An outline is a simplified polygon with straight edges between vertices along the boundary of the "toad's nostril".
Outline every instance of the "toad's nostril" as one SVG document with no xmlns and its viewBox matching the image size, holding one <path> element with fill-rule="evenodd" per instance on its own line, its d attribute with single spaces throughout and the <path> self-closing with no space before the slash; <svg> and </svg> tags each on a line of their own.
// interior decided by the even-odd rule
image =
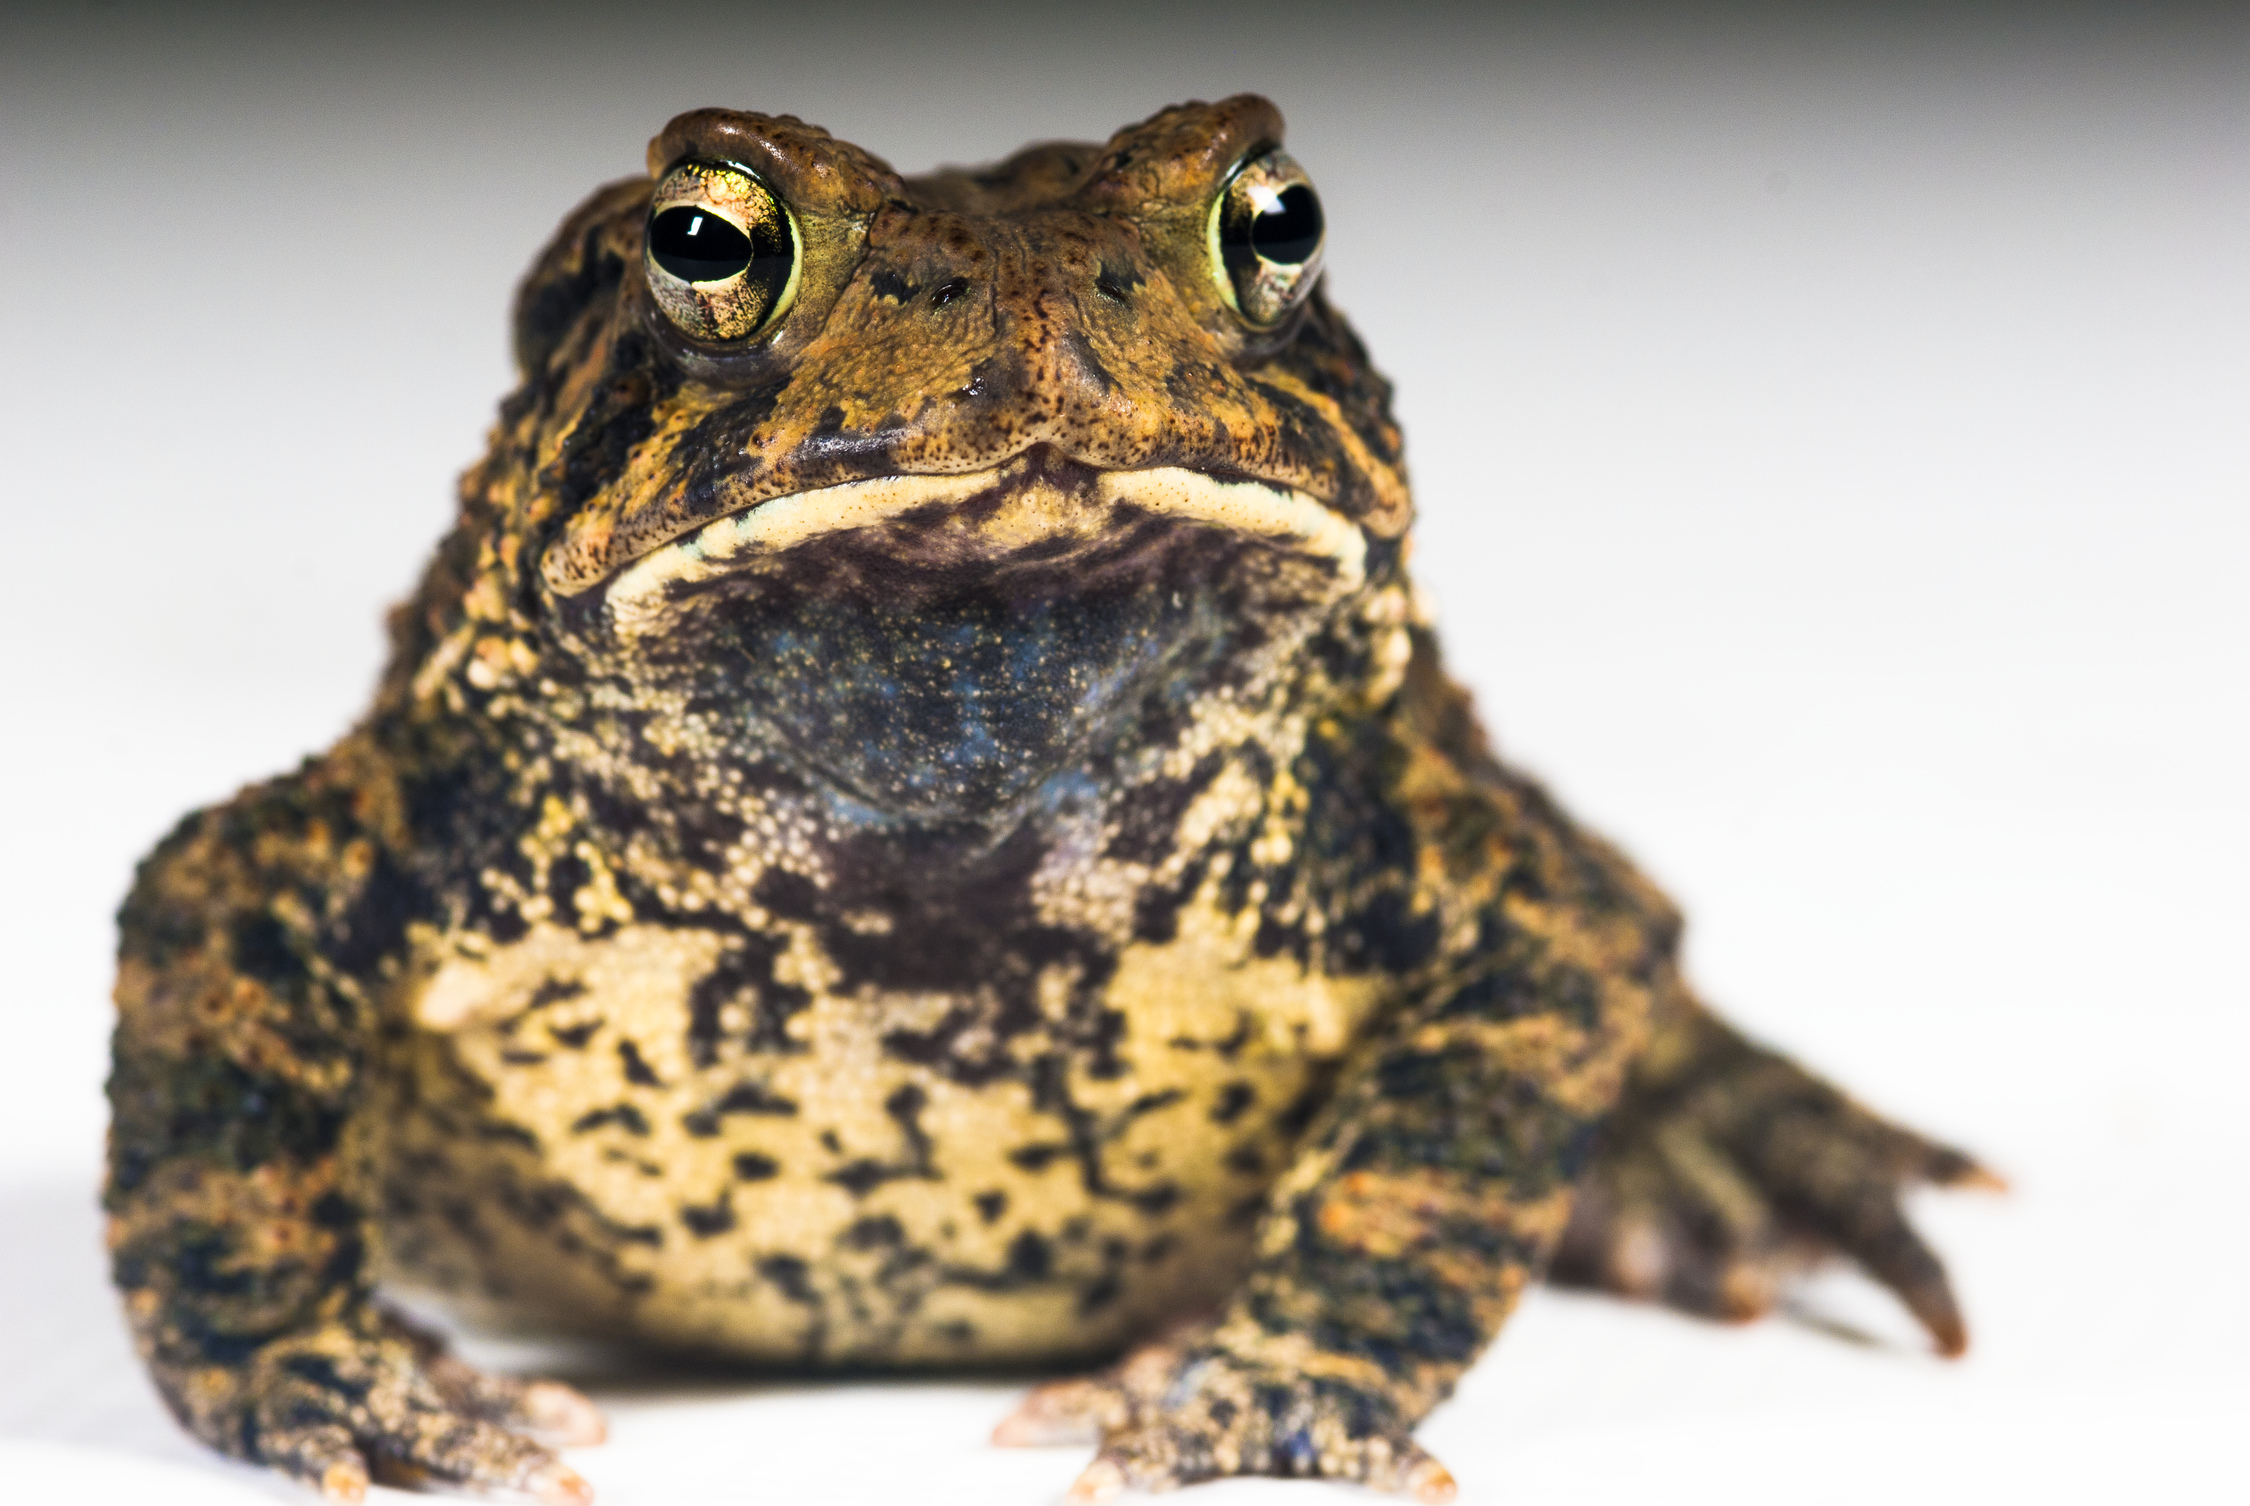
<svg viewBox="0 0 2250 1506">
<path fill-rule="evenodd" d="M 1100 264 L 1095 283 L 1096 291 L 1102 296 L 1121 305 L 1130 305 L 1132 294 L 1142 285 L 1143 279 L 1129 264 L 1121 267 L 1105 260 Z"/>
</svg>

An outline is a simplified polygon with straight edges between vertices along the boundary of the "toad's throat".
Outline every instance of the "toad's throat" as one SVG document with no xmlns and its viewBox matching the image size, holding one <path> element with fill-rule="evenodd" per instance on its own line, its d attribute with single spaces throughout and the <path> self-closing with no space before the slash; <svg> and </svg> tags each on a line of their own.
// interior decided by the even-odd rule
<svg viewBox="0 0 2250 1506">
<path fill-rule="evenodd" d="M 1263 675 L 1295 662 L 1298 645 L 1365 581 L 1365 541 L 1357 526 L 1302 494 L 1175 469 L 1063 474 L 1021 461 L 973 476 L 884 478 L 784 497 L 707 526 L 634 565 L 607 590 L 612 626 L 686 683 L 704 725 L 725 729 L 746 756 L 781 759 L 833 798 L 839 816 L 875 822 L 1014 824 L 1035 808 L 1063 798 L 1115 749 L 1157 747 L 1217 692 L 1252 693 Z"/>
</svg>

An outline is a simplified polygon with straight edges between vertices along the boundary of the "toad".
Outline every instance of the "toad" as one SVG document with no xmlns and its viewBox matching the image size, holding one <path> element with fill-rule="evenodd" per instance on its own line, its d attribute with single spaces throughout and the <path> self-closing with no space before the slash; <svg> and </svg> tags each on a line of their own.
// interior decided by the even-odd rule
<svg viewBox="0 0 2250 1506">
<path fill-rule="evenodd" d="M 392 617 L 392 652 L 371 711 L 327 753 L 183 821 L 144 863 L 123 909 L 106 1204 L 115 1280 L 157 1390 L 200 1439 L 353 1501 L 374 1477 L 588 1500 L 552 1447 L 599 1438 L 599 1414 L 571 1388 L 477 1372 L 380 1299 L 383 1290 L 434 1292 L 467 1316 L 801 1367 L 1111 1366 L 1034 1390 L 998 1440 L 1094 1442 L 1077 1498 L 1240 1474 L 1340 1477 L 1440 1501 L 1453 1482 L 1411 1437 L 1542 1275 L 1741 1319 L 1808 1260 L 1848 1257 L 1898 1294 L 1947 1354 L 1966 1341 L 1942 1268 L 1899 1211 L 1906 1186 L 1991 1180 L 1970 1158 L 1886 1122 L 1716 1018 L 1680 975 L 1676 911 L 1628 862 L 1492 753 L 1407 574 L 1411 497 L 1387 386 L 1324 293 L 1322 204 L 1264 99 L 1171 108 L 1099 145 L 1039 144 L 991 168 L 910 177 L 794 118 L 710 109 L 679 116 L 650 145 L 647 176 L 600 189 L 567 219 L 522 284 L 513 319 L 520 380 L 418 590 Z"/>
</svg>

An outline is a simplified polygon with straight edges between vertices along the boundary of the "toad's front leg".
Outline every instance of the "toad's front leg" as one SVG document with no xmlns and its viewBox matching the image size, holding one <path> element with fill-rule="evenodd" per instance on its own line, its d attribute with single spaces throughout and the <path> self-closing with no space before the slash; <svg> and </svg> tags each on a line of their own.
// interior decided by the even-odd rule
<svg viewBox="0 0 2250 1506">
<path fill-rule="evenodd" d="M 1075 1491 L 1094 1500 L 1129 1484 L 1153 1489 L 1231 1474 L 1333 1477 L 1445 1500 L 1454 1484 L 1410 1436 L 1501 1327 L 1567 1227 L 1575 1187 L 1643 1041 L 1656 1000 L 1682 992 L 1674 965 L 1678 918 L 1661 896 L 1605 845 L 1577 830 L 1538 789 L 1493 762 L 1460 694 L 1438 671 L 1434 645 L 1423 638 L 1377 745 L 1345 729 L 1329 763 L 1349 767 L 1353 748 L 1375 746 L 1365 795 L 1409 833 L 1389 878 L 1354 869 L 1353 903 L 1369 914 L 1412 916 L 1435 938 L 1426 959 L 1399 973 L 1401 1006 L 1347 1059 L 1335 1092 L 1266 1202 L 1249 1273 L 1209 1326 L 1132 1356 L 1109 1379 L 1040 1390 L 1000 1432 L 1001 1441 L 1036 1441 L 1081 1420 L 1099 1432 L 1101 1450 Z M 1336 931 L 1365 925 L 1340 913 Z"/>
<path fill-rule="evenodd" d="M 138 1346 L 163 1399 L 189 1430 L 224 1452 L 281 1470 L 343 1501 L 363 1496 L 371 1473 L 569 1503 L 591 1498 L 582 1481 L 541 1444 L 597 1441 L 602 1425 L 589 1403 L 567 1387 L 481 1376 L 370 1300 L 370 1226 L 352 1148 L 363 1099 L 363 1058 L 371 1030 L 361 984 L 401 917 L 397 875 L 382 855 L 378 800 L 332 754 L 330 762 L 190 819 L 147 861 L 123 912 L 107 1205 L 114 1271 Z"/>
<path fill-rule="evenodd" d="M 1042 1389 L 1000 1430 L 1000 1442 L 1033 1442 L 1091 1423 L 1102 1445 L 1073 1498 L 1097 1501 L 1126 1485 L 1155 1489 L 1233 1474 L 1336 1477 L 1443 1501 L 1454 1492 L 1450 1476 L 1412 1441 L 1412 1431 L 1498 1331 L 1562 1233 L 1597 1124 L 1616 1097 L 1654 985 L 1668 974 L 1663 939 L 1631 912 L 1600 912 L 1513 899 L 1506 938 L 1362 1049 L 1267 1205 L 1251 1273 L 1211 1323 L 1137 1352 L 1107 1379 Z"/>
</svg>

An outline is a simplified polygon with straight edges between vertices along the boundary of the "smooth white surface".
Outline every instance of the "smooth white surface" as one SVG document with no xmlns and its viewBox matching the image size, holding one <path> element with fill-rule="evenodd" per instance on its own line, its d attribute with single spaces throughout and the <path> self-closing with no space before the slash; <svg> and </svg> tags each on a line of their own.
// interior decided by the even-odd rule
<svg viewBox="0 0 2250 1506">
<path fill-rule="evenodd" d="M 675 109 L 714 101 L 797 111 L 911 168 L 1001 154 L 1031 135 L 1099 135 L 1176 97 L 1256 86 L 1277 97 L 1330 212 L 1329 284 L 1398 386 L 1422 510 L 1418 565 L 1503 746 L 1640 857 L 1688 907 L 1694 975 L 1730 1013 L 1908 1119 L 1980 1151 L 2019 1183 L 2011 1199 L 1924 1198 L 1918 1211 L 1958 1277 L 1977 1343 L 1962 1365 L 1929 1361 L 1890 1305 L 1841 1275 L 1804 1295 L 1802 1316 L 1733 1331 L 1586 1298 L 1539 1294 L 1423 1436 L 1478 1502 L 2240 1499 L 2246 1390 L 2245 873 L 2250 755 L 2250 146 L 2242 33 L 2207 21 L 2067 35 L 2036 27 L 1784 34 L 1628 23 L 1563 32 L 1452 19 L 1275 24 L 1272 12 L 1167 25 L 1143 11 L 1002 25 L 920 12 L 844 16 L 822 32 L 704 9 L 519 30 L 470 19 L 325 31 L 282 20 L 158 29 L 129 15 L 0 33 L 0 649 L 7 667 L 0 934 L 9 966 L 0 1072 L 0 1499 L 37 1503 L 301 1499 L 181 1439 L 137 1372 L 105 1286 L 91 1200 L 101 1126 L 111 919 L 135 859 L 179 813 L 323 745 L 358 711 L 378 663 L 380 606 L 407 588 L 508 377 L 502 318 L 511 281 L 570 202 L 637 164 L 641 142 Z M 1056 1500 L 1084 1455 L 985 1448 L 1007 1384 L 783 1385 L 702 1378 L 598 1385 L 615 1439 L 575 1458 L 611 1506 L 640 1502 Z M 1339 1499 L 1330 1487 L 1247 1481 L 1203 1488 L 1204 1502 Z"/>
</svg>

